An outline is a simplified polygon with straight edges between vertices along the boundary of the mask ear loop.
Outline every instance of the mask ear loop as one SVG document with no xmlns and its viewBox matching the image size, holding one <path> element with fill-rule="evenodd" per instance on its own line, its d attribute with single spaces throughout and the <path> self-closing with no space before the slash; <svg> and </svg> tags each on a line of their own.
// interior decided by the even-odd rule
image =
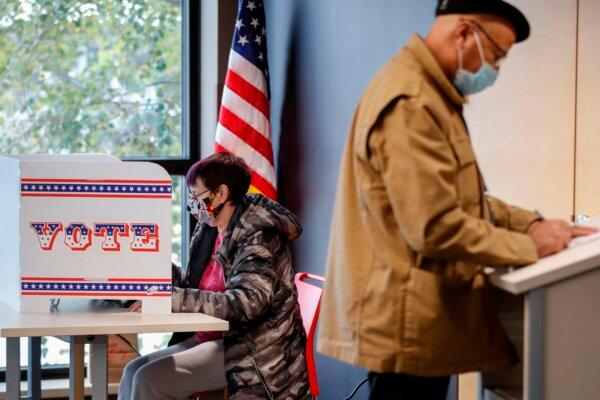
<svg viewBox="0 0 600 400">
<path fill-rule="evenodd" d="M 458 69 L 461 70 L 463 69 L 463 58 L 462 49 L 459 47 L 457 47 L 458 55 Z"/>
<path fill-rule="evenodd" d="M 473 31 L 473 35 L 477 46 L 480 57 L 481 58 L 482 66 L 486 64 L 488 62 L 487 61 L 484 56 L 484 54 L 483 47 L 478 34 L 476 31 Z"/>
</svg>

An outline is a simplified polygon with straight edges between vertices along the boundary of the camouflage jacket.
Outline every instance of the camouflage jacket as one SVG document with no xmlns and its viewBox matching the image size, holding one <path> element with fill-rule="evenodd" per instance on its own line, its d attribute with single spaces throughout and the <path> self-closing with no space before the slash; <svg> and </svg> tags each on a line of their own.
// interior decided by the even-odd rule
<svg viewBox="0 0 600 400">
<path fill-rule="evenodd" d="M 227 290 L 222 293 L 203 291 L 192 288 L 173 288 L 173 312 L 199 312 L 230 321 L 230 330 L 224 334 L 225 365 L 231 400 L 250 399 L 282 399 L 291 400 L 308 398 L 308 384 L 305 355 L 306 334 L 303 328 L 294 280 L 294 271 L 288 243 L 300 236 L 301 228 L 295 216 L 278 204 L 260 195 L 248 195 L 235 212 L 214 258 L 223 266 Z M 215 235 L 202 231 L 210 228 L 200 225 L 193 235 L 190 251 L 192 259 L 206 261 L 209 256 L 204 253 L 211 250 Z M 174 286 L 187 286 L 193 278 L 175 270 Z M 202 238 L 212 243 L 199 243 Z"/>
</svg>

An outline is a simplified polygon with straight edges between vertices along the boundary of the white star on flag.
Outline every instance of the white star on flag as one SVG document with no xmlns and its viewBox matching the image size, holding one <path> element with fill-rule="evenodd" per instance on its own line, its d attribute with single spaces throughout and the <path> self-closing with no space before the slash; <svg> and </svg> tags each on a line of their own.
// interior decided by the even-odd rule
<svg viewBox="0 0 600 400">
<path fill-rule="evenodd" d="M 250 42 L 248 41 L 246 36 L 242 36 L 240 35 L 238 42 L 240 44 L 243 46 L 247 44 L 248 43 Z"/>
</svg>

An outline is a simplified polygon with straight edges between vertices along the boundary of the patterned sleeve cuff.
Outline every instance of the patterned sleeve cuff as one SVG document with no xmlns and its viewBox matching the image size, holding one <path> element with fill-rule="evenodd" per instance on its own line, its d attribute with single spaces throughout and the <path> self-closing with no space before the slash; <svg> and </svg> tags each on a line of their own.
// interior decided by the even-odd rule
<svg viewBox="0 0 600 400">
<path fill-rule="evenodd" d="M 172 311 L 177 313 L 182 312 L 183 312 L 183 307 L 184 289 L 173 287 L 172 298 Z"/>
</svg>

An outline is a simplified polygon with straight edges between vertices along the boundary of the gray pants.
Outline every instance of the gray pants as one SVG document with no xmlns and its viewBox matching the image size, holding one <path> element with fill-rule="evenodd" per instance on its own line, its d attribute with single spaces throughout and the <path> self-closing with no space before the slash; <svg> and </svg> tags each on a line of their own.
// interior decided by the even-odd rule
<svg viewBox="0 0 600 400">
<path fill-rule="evenodd" d="M 188 399 L 196 392 L 219 390 L 227 386 L 225 375 L 223 345 L 222 340 L 208 342 L 197 345 L 192 337 L 185 341 L 161 350 L 133 360 L 127 364 L 123 373 L 119 389 L 118 400 Z"/>
</svg>

